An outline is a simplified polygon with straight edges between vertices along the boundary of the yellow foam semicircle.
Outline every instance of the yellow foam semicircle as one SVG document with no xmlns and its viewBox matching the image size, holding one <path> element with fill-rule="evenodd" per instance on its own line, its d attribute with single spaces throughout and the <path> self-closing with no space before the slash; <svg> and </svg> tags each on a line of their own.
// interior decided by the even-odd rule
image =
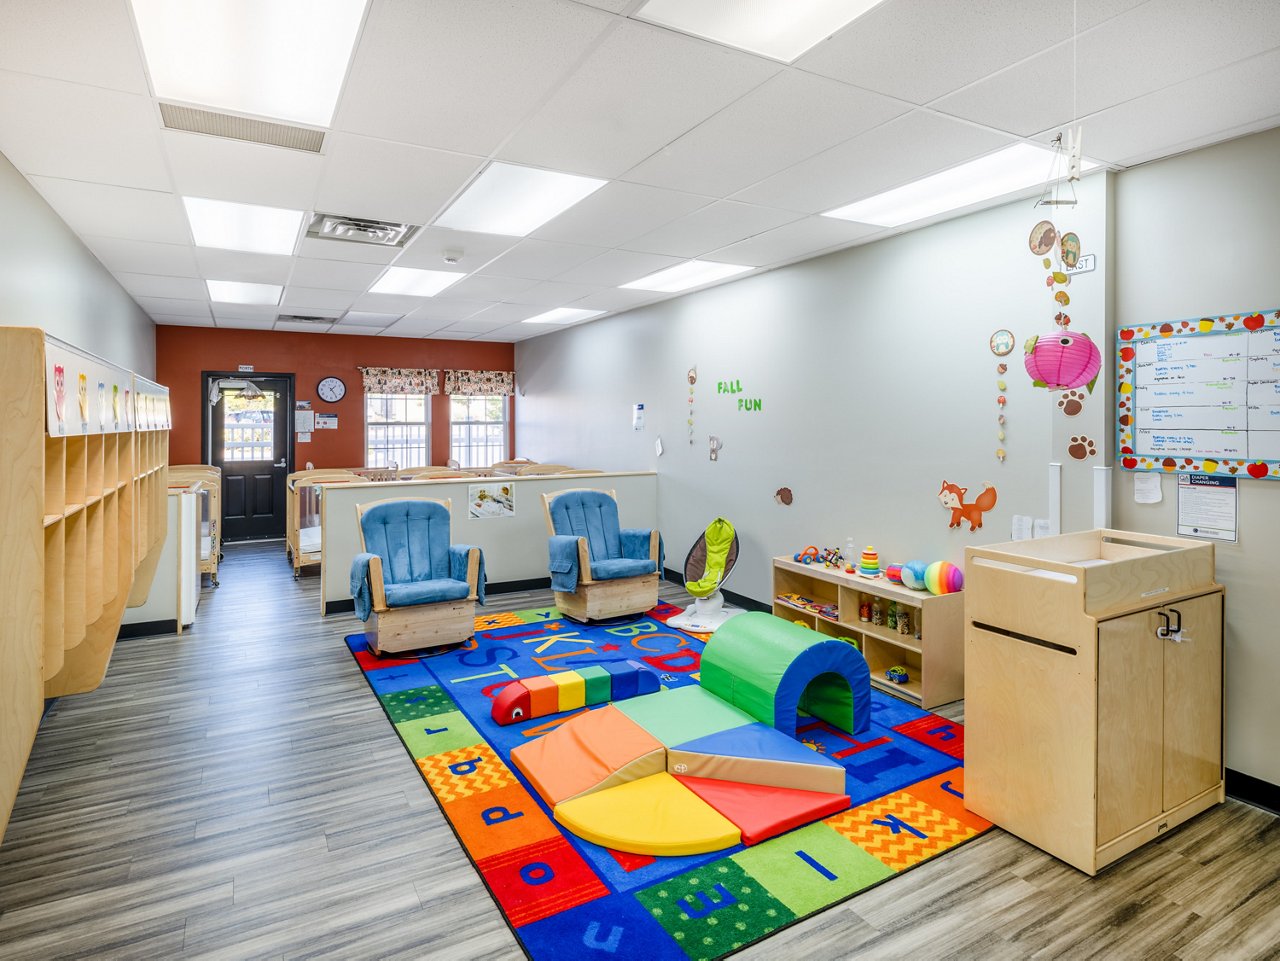
<svg viewBox="0 0 1280 961">
<path fill-rule="evenodd" d="M 737 827 L 669 774 L 661 773 L 560 803 L 553 809 L 556 820 L 577 836 L 594 843 L 623 852 L 661 856 L 691 855 L 722 850 L 740 843 L 741 835 Z"/>
</svg>

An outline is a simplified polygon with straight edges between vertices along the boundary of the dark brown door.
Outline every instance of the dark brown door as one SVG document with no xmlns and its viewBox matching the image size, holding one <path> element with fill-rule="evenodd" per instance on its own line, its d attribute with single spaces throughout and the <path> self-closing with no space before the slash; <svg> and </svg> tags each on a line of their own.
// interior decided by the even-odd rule
<svg viewBox="0 0 1280 961">
<path fill-rule="evenodd" d="M 285 494 L 286 477 L 290 470 L 291 384 L 286 378 L 231 374 L 207 378 L 217 389 L 218 401 L 210 406 L 209 427 L 210 463 L 222 470 L 223 541 L 283 538 L 286 517 Z M 253 384 L 257 391 L 238 384 Z"/>
</svg>

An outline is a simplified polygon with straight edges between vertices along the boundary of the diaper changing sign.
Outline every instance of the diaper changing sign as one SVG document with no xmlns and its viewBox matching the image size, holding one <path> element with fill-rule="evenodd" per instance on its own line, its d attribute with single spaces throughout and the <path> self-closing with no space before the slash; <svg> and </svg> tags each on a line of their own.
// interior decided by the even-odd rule
<svg viewBox="0 0 1280 961">
<path fill-rule="evenodd" d="M 1237 478 L 1211 476 L 1203 474 L 1185 474 L 1178 477 L 1178 523 L 1177 533 L 1181 536 L 1189 536 L 1237 542 Z"/>
</svg>

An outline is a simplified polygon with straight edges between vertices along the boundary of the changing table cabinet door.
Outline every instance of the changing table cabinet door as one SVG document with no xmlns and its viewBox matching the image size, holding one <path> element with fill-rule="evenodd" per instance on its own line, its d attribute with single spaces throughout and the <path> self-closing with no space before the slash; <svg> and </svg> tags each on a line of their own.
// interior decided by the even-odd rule
<svg viewBox="0 0 1280 961">
<path fill-rule="evenodd" d="M 1101 846 L 1221 783 L 1222 653 L 1222 594 L 1216 592 L 1151 610 L 1137 612 L 1098 623 L 1097 845 Z M 1180 626 L 1180 641 L 1157 634 L 1162 625 Z"/>
<path fill-rule="evenodd" d="M 1175 603 L 1162 609 L 1176 622 L 1180 613 L 1183 641 L 1163 640 L 1165 704 L 1164 717 L 1163 789 L 1164 810 L 1169 809 L 1221 783 L 1222 773 L 1222 594 L 1214 593 Z"/>
</svg>

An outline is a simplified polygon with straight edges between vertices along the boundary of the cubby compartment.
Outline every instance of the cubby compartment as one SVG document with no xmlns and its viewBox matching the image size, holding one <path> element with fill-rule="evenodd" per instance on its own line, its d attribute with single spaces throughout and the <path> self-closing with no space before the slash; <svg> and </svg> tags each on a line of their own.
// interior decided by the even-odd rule
<svg viewBox="0 0 1280 961">
<path fill-rule="evenodd" d="M 43 675 L 44 681 L 50 679 L 62 669 L 65 653 L 65 523 L 60 516 L 57 522 L 44 529 L 44 574 Z"/>
<path fill-rule="evenodd" d="M 81 435 L 66 438 L 65 445 L 65 462 L 66 466 L 65 483 L 65 510 L 69 513 L 74 510 L 83 507 L 86 501 L 87 439 Z"/>
<path fill-rule="evenodd" d="M 61 519 L 66 506 L 66 442 L 63 438 L 45 437 L 44 469 L 44 517 L 43 522 L 46 527 Z"/>
</svg>

